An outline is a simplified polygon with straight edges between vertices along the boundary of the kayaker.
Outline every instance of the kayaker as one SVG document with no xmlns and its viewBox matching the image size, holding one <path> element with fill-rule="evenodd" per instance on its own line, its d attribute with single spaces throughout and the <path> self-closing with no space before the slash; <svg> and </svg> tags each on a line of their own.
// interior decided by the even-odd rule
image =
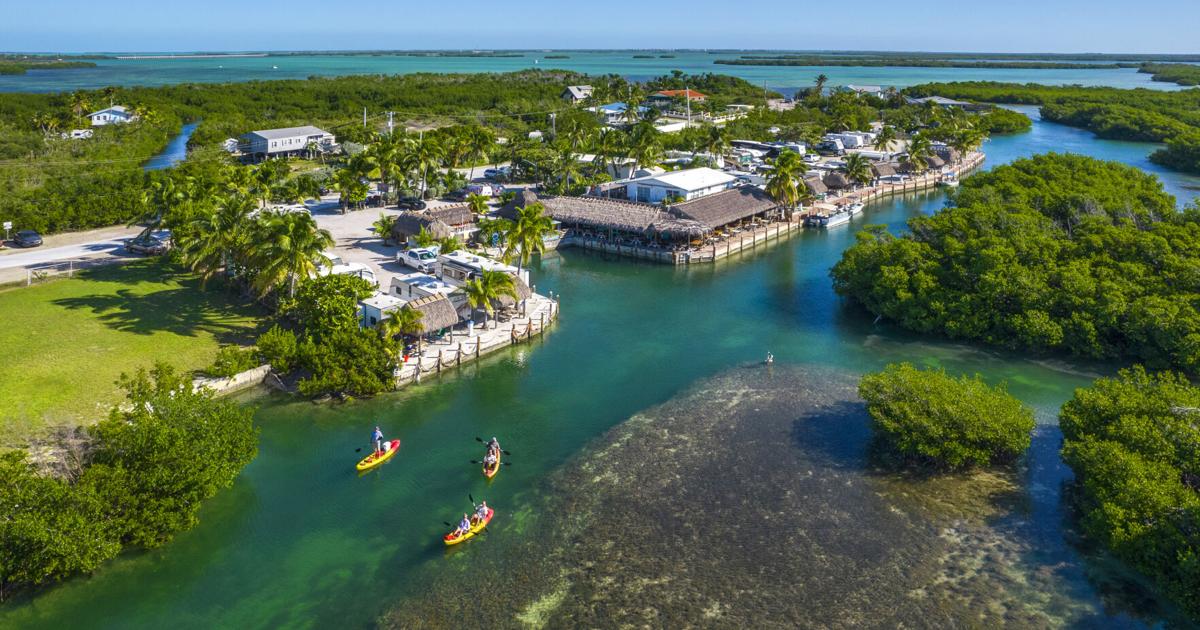
<svg viewBox="0 0 1200 630">
<path fill-rule="evenodd" d="M 497 461 L 497 457 L 494 451 L 489 450 L 485 456 L 484 463 L 486 466 L 490 468 L 495 465 Z"/>
<path fill-rule="evenodd" d="M 382 452 L 383 434 L 379 426 L 376 426 L 372 435 L 372 441 L 374 445 L 374 451 L 378 453 Z"/>
<path fill-rule="evenodd" d="M 481 501 L 480 505 L 476 507 L 475 516 L 476 522 L 480 522 L 486 518 L 488 510 L 488 505 L 487 507 L 486 501 Z"/>
<path fill-rule="evenodd" d="M 489 453 L 498 456 L 501 450 L 497 438 L 493 436 L 487 445 Z"/>
<path fill-rule="evenodd" d="M 467 514 L 464 513 L 457 529 L 454 535 L 462 535 L 470 531 L 471 526 L 471 522 Z"/>
</svg>

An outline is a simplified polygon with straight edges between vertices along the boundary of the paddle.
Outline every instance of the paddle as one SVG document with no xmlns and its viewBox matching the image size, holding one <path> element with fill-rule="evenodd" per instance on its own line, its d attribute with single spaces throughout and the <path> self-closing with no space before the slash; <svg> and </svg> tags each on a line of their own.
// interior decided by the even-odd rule
<svg viewBox="0 0 1200 630">
<path fill-rule="evenodd" d="M 487 441 L 481 439 L 480 437 L 476 436 L 475 438 L 478 442 L 487 444 Z M 508 450 L 501 449 L 501 451 L 504 455 L 508 455 L 511 456 L 511 454 Z"/>
</svg>

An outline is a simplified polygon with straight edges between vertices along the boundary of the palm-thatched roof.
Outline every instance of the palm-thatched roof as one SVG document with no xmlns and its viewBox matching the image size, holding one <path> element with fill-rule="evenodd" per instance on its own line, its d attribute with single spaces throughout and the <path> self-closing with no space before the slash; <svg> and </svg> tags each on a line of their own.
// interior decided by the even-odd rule
<svg viewBox="0 0 1200 630">
<path fill-rule="evenodd" d="M 554 196 L 540 198 L 529 190 L 524 192 L 500 210 L 500 215 L 512 219 L 516 217 L 517 210 L 530 203 L 541 202 L 549 216 L 569 227 L 584 227 L 597 230 L 610 230 L 645 235 L 660 235 L 667 238 L 690 238 L 704 234 L 708 230 L 701 222 L 678 217 L 663 210 L 660 206 L 630 201 L 591 197 Z M 505 215 L 506 210 L 512 214 Z"/>
<path fill-rule="evenodd" d="M 777 208 L 778 204 L 768 195 L 759 188 L 752 186 L 741 186 L 674 205 L 669 209 L 670 213 L 682 219 L 693 220 L 713 229 L 727 225 Z"/>
<path fill-rule="evenodd" d="M 530 298 L 534 294 L 528 285 L 521 277 L 513 275 L 513 280 L 517 295 L 516 299 L 508 295 L 501 295 L 494 303 L 502 308 L 509 308 L 515 306 L 516 303 Z"/>
<path fill-rule="evenodd" d="M 475 222 L 475 215 L 467 205 L 461 204 L 431 209 L 427 211 L 429 215 L 444 223 L 449 226 L 463 226 Z"/>
<path fill-rule="evenodd" d="M 941 157 L 935 156 L 929 156 L 926 160 L 930 168 L 935 169 L 945 166 L 946 162 Z"/>
<path fill-rule="evenodd" d="M 433 332 L 456 325 L 459 321 L 458 313 L 452 302 L 444 295 L 439 294 L 419 298 L 406 304 L 404 308 L 411 308 L 422 313 L 421 322 L 424 332 Z"/>
<path fill-rule="evenodd" d="M 935 149 L 937 155 L 948 163 L 953 162 L 957 162 L 961 156 L 960 152 L 955 148 L 947 146 L 940 146 Z"/>
<path fill-rule="evenodd" d="M 832 172 L 827 174 L 826 174 L 823 180 L 825 185 L 831 188 L 840 189 L 850 187 L 851 183 L 849 179 L 843 173 L 837 172 Z"/>
<path fill-rule="evenodd" d="M 889 162 L 878 162 L 872 164 L 871 167 L 873 173 L 876 178 L 895 176 L 897 173 L 898 164 Z"/>
<path fill-rule="evenodd" d="M 496 214 L 501 217 L 510 220 L 516 220 L 519 210 L 538 201 L 538 196 L 533 191 L 526 189 L 519 190 L 515 197 L 500 208 Z"/>
<path fill-rule="evenodd" d="M 436 239 L 448 238 L 452 232 L 450 226 L 425 212 L 403 212 L 397 216 L 392 228 L 392 238 L 398 241 L 404 241 L 420 233 L 423 228 L 428 230 Z"/>
<path fill-rule="evenodd" d="M 804 177 L 804 183 L 805 185 L 813 195 L 820 195 L 828 192 L 828 188 L 820 178 L 815 176 L 813 177 Z"/>
</svg>

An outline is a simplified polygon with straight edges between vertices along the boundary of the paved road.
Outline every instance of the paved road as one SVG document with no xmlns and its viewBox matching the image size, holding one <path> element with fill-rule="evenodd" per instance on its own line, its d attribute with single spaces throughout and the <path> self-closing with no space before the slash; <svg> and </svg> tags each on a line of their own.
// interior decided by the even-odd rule
<svg viewBox="0 0 1200 630">
<path fill-rule="evenodd" d="M 106 229 L 74 234 L 71 240 L 80 241 L 65 245 L 24 249 L 5 250 L 0 257 L 0 284 L 26 279 L 27 269 L 71 261 L 90 265 L 126 261 L 137 257 L 128 255 L 123 248 L 124 240 L 140 232 L 140 228 L 129 230 L 122 229 L 119 236 L 112 236 L 114 230 L 110 228 Z M 158 236 L 165 236 L 167 232 L 158 232 Z M 89 236 L 97 240 L 86 240 Z"/>
</svg>

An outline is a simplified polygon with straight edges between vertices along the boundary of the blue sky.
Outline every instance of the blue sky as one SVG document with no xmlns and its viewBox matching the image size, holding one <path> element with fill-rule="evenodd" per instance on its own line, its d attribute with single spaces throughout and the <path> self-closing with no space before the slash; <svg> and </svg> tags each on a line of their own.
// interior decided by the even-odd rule
<svg viewBox="0 0 1200 630">
<path fill-rule="evenodd" d="M 125 0 L 115 3 L 75 0 L 53 0 L 13 4 L 0 25 L 0 51 L 150 51 L 459 48 L 752 48 L 1036 52 L 1200 52 L 1195 30 L 1200 23 L 1200 0 L 987 0 L 873 0 L 837 1 L 785 0 L 602 2 L 559 0 L 342 1 L 332 0 L 203 0 L 199 2 Z"/>
</svg>

